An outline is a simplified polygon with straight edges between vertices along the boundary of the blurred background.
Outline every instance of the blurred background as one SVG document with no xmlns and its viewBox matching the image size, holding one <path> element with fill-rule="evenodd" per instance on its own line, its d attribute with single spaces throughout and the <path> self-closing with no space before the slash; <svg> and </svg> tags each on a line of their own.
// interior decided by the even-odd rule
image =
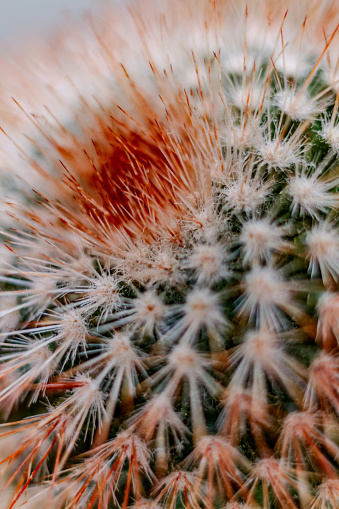
<svg viewBox="0 0 339 509">
<path fill-rule="evenodd" d="M 63 22 L 66 15 L 71 15 L 76 18 L 81 16 L 86 10 L 93 10 L 98 4 L 103 3 L 108 0 L 0 0 L 0 52 L 2 52 L 9 46 L 17 46 L 23 44 L 24 40 L 34 35 L 45 34 L 51 31 Z"/>
</svg>

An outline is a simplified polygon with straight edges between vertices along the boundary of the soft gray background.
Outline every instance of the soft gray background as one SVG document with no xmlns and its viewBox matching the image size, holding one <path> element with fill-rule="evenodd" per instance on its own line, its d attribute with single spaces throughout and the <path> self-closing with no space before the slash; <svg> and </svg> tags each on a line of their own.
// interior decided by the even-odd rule
<svg viewBox="0 0 339 509">
<path fill-rule="evenodd" d="M 24 40 L 35 34 L 45 34 L 57 27 L 62 21 L 66 12 L 76 17 L 80 16 L 84 11 L 89 9 L 93 9 L 101 3 L 115 0 L 0 0 L 0 51 L 3 51 L 6 47 L 14 45 L 23 44 Z"/>
</svg>

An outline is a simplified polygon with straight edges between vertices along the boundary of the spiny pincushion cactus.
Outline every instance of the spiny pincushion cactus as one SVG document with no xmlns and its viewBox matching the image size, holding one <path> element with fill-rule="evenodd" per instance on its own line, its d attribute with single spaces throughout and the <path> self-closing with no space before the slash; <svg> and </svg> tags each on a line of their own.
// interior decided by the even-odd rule
<svg viewBox="0 0 339 509">
<path fill-rule="evenodd" d="M 339 305 L 338 158 L 339 148 L 338 5 L 334 2 L 306 2 L 290 8 L 254 2 L 235 9 L 231 2 L 162 2 L 161 6 L 143 1 L 132 9 L 132 19 L 119 7 L 64 41 L 55 62 L 47 65 L 43 81 L 37 69 L 15 81 L 19 91 L 14 105 L 3 98 L 3 173 L 21 177 L 9 183 L 3 232 L 5 259 L 2 264 L 0 378 L 1 427 L 3 507 L 107 508 L 243 508 L 336 509 L 339 503 L 339 423 Z M 15 136 L 26 129 L 28 138 L 23 146 Z M 32 193 L 22 184 L 28 170 Z M 21 148 L 21 161 L 12 155 Z M 66 70 L 59 70 L 67 55 Z"/>
</svg>

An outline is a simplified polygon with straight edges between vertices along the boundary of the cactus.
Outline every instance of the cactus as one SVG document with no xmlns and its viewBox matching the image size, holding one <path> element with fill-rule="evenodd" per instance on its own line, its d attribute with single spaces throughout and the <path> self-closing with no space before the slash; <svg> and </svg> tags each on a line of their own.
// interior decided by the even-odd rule
<svg viewBox="0 0 339 509">
<path fill-rule="evenodd" d="M 17 76 L 15 104 L 2 95 L 2 171 L 4 186 L 3 252 L 7 254 L 1 266 L 0 424 L 2 501 L 7 509 L 19 507 L 157 509 L 247 509 L 251 508 L 336 509 L 339 501 L 339 355 L 339 296 L 338 165 L 339 143 L 338 4 L 332 1 L 277 5 L 255 2 L 236 6 L 226 1 L 164 1 L 161 5 L 143 0 L 128 13 L 123 7 L 107 7 L 106 14 L 65 35 L 51 61 L 39 47 L 32 53 L 39 66 Z"/>
</svg>

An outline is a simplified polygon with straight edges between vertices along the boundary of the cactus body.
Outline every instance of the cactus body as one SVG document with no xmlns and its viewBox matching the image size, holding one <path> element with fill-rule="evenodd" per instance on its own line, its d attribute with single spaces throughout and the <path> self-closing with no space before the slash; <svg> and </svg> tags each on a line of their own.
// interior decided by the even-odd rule
<svg viewBox="0 0 339 509">
<path fill-rule="evenodd" d="M 231 2 L 186 1 L 159 4 L 143 1 L 128 14 L 121 8 L 108 9 L 105 17 L 68 36 L 51 64 L 45 60 L 45 79 L 41 79 L 38 68 L 22 76 L 14 106 L 4 99 L 3 169 L 6 200 L 3 236 L 5 259 L 1 268 L 0 375 L 1 440 L 9 442 L 0 464 L 6 508 L 25 507 L 154 509 L 207 508 L 247 509 L 251 508 L 336 509 L 339 501 L 339 356 L 338 105 L 338 6 L 334 1 L 304 2 L 290 10 L 255 2 L 235 8 Z M 14 139 L 19 125 L 29 133 L 25 144 Z"/>
</svg>

